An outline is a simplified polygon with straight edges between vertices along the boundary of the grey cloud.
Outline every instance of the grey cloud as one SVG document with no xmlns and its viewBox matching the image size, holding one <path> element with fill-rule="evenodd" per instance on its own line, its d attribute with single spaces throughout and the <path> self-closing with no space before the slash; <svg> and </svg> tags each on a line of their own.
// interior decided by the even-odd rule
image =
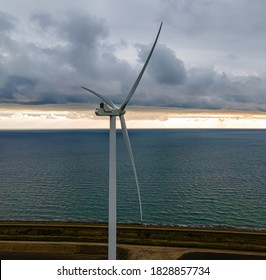
<svg viewBox="0 0 266 280">
<path fill-rule="evenodd" d="M 61 22 L 59 31 L 62 31 L 62 36 L 65 36 L 69 42 L 73 45 L 85 45 L 88 47 L 94 47 L 95 42 L 99 42 L 99 39 L 103 39 L 107 37 L 108 33 L 108 29 L 107 25 L 104 20 L 90 15 L 84 12 L 78 11 L 71 11 L 66 14 L 66 19 Z"/>
<path fill-rule="evenodd" d="M 70 11 L 66 14 L 62 14 L 57 18 L 48 12 L 34 12 L 31 16 L 31 24 L 34 29 L 39 28 L 38 31 L 41 36 L 49 40 L 49 35 L 53 35 L 53 41 L 57 37 L 59 43 L 52 46 L 39 45 L 34 42 L 15 42 L 17 46 L 18 51 L 8 49 L 9 60 L 4 63 L 2 68 L 6 67 L 6 74 L 11 73 L 5 77 L 1 77 L 0 86 L 2 90 L 0 97 L 0 102 L 6 102 L 11 100 L 15 103 L 27 102 L 31 104 L 40 104 L 78 102 L 99 101 L 93 96 L 84 94 L 79 86 L 89 86 L 101 92 L 114 95 L 116 100 L 120 102 L 121 93 L 129 88 L 129 84 L 133 79 L 135 71 L 127 62 L 119 59 L 114 55 L 115 47 L 107 43 L 106 39 L 108 35 L 108 27 L 104 20 L 89 15 L 81 11 Z M 27 87 L 27 95 L 25 91 L 16 94 L 18 82 L 13 77 L 30 77 L 39 83 L 34 87 Z"/>
<path fill-rule="evenodd" d="M 99 48 L 100 40 L 105 38 L 108 34 L 108 30 L 103 20 L 91 16 L 81 11 L 69 11 L 57 18 L 53 15 L 49 13 L 41 11 L 32 13 L 31 18 L 33 22 L 38 24 L 42 32 L 47 36 L 52 32 L 60 41 L 65 43 L 63 47 L 56 46 L 45 50 L 44 51 L 50 55 L 54 55 L 57 57 L 62 57 L 70 66 L 75 68 L 78 71 L 85 71 L 92 70 L 86 74 L 97 75 L 97 63 L 95 63 L 99 56 Z"/>
<path fill-rule="evenodd" d="M 50 13 L 39 11 L 31 15 L 31 26 L 42 38 L 46 38 L 50 44 L 46 45 L 33 40 L 15 41 L 14 37 L 10 35 L 16 28 L 16 19 L 10 15 L 0 13 L 0 24 L 3 20 L 1 38 L 5 37 L 17 48 L 6 48 L 7 55 L 5 59 L 0 56 L 0 70 L 3 75 L 0 78 L 0 102 L 22 103 L 35 105 L 42 104 L 58 104 L 92 102 L 99 102 L 96 97 L 84 94 L 79 86 L 86 86 L 109 96 L 115 102 L 119 104 L 130 89 L 139 72 L 125 60 L 119 59 L 116 55 L 116 45 L 109 43 L 109 27 L 103 19 L 92 16 L 82 11 L 70 11 L 66 13 L 61 13 L 58 17 Z M 236 109 L 251 109 L 266 110 L 266 77 L 251 75 L 237 76 L 219 72 L 213 68 L 195 67 L 185 67 L 185 61 L 176 56 L 173 48 L 159 43 L 156 48 L 146 71 L 136 93 L 130 102 L 130 105 L 172 106 L 189 108 Z M 208 36 L 212 31 L 212 26 L 206 26 L 205 18 L 201 16 L 206 13 L 196 1 L 189 1 L 171 2 L 181 5 L 180 12 L 187 13 L 196 18 L 200 23 L 199 27 L 194 21 L 183 22 L 183 26 L 178 26 L 176 34 L 180 34 L 186 30 L 195 37 L 204 34 Z M 143 44 L 137 44 L 139 59 L 141 68 L 151 47 Z M 199 1 L 210 9 L 215 9 L 211 1 Z M 226 55 L 230 54 L 230 59 L 237 58 L 231 50 L 226 52 Z M 222 21 L 223 16 L 219 15 Z"/>
<path fill-rule="evenodd" d="M 229 77 L 224 73 L 218 73 L 211 69 L 192 69 L 188 70 L 187 75 L 188 79 L 186 85 L 180 91 L 181 105 L 185 103 L 187 107 L 218 109 L 239 109 L 245 110 L 249 109 L 254 110 L 266 110 L 266 97 L 265 93 L 266 87 L 266 77 L 259 79 L 253 76 L 243 77 Z"/>
<path fill-rule="evenodd" d="M 67 97 L 66 95 L 63 95 L 58 92 L 54 91 L 52 92 L 46 91 L 48 92 L 44 92 L 34 100 L 34 99 L 29 100 L 26 102 L 24 102 L 24 104 L 31 105 L 35 105 L 52 104 L 65 104 L 71 102 Z M 73 102 L 75 102 L 74 99 Z"/>
<path fill-rule="evenodd" d="M 17 21 L 15 17 L 9 14 L 2 11 L 0 11 L 0 33 L 8 33 L 12 30 L 15 29 L 16 25 L 16 21 Z"/>
<path fill-rule="evenodd" d="M 191 68 L 186 70 L 186 80 L 181 84 L 171 85 L 173 84 L 158 84 L 157 87 L 151 87 L 145 84 L 140 91 L 140 94 L 134 97 L 136 104 L 155 106 L 164 106 L 186 108 L 211 109 L 228 109 L 251 110 L 257 110 L 266 111 L 266 77 L 244 76 L 229 76 L 224 73 L 219 73 L 211 68 Z"/>
<path fill-rule="evenodd" d="M 34 90 L 36 87 L 38 83 L 36 80 L 27 77 L 17 76 L 12 76 L 8 77 L 5 83 L 1 89 L 0 87 L 0 93 L 1 101 L 3 102 L 7 102 L 16 101 L 17 98 L 22 99 L 27 98 L 28 93 Z"/>
<path fill-rule="evenodd" d="M 65 40 L 68 44 L 67 55 L 66 57 L 69 63 L 78 71 L 82 71 L 86 72 L 90 75 L 96 77 L 99 73 L 99 51 L 101 40 L 105 38 L 108 34 L 108 30 L 106 25 L 104 21 L 97 18 L 92 17 L 86 13 L 80 12 L 68 12 L 66 19 L 63 20 L 58 27 L 57 31 L 59 36 Z"/>
<path fill-rule="evenodd" d="M 11 39 L 10 35 L 16 28 L 17 19 L 13 16 L 7 13 L 0 11 L 0 47 L 2 51 L 6 51 L 10 49 L 14 49 L 15 47 L 14 41 Z M 0 56 L 1 58 L 1 53 Z"/>
<path fill-rule="evenodd" d="M 172 50 L 166 46 L 158 44 L 156 47 L 156 50 L 150 62 L 149 66 L 147 70 L 156 81 L 160 84 L 174 85 L 183 84 L 186 79 L 186 72 L 183 61 L 177 58 Z M 144 63 L 147 57 L 150 50 L 150 46 L 142 45 L 138 44 L 137 46 L 139 49 L 139 56 L 142 63 Z"/>
<path fill-rule="evenodd" d="M 196 34 L 200 31 L 203 31 L 207 26 L 209 16 L 209 12 L 211 5 L 211 1 L 202 0 L 198 1 L 190 0 L 182 0 L 178 1 L 172 0 L 166 0 L 163 4 L 163 8 L 162 13 L 167 20 L 169 22 L 177 28 L 176 32 L 183 32 L 192 34 Z"/>
<path fill-rule="evenodd" d="M 217 74 L 213 69 L 205 68 L 191 68 L 188 72 L 188 78 L 187 89 L 190 94 L 195 95 L 201 94 L 202 95 L 206 94 L 209 89 L 213 87 L 213 85 L 217 82 L 217 78 L 218 78 Z"/>
<path fill-rule="evenodd" d="M 162 1 L 162 9 L 161 14 L 172 29 L 173 37 L 173 41 L 177 42 L 181 45 L 193 49 L 205 49 L 226 52 L 230 52 L 233 54 L 246 54 L 254 51 L 263 55 L 266 45 L 266 40 L 264 39 L 266 35 L 266 2 L 262 0 L 256 0 L 252 1 L 246 0 L 239 0 L 229 1 L 219 0 L 215 1 L 205 0 L 181 0 L 177 1 L 171 0 Z"/>
<path fill-rule="evenodd" d="M 47 12 L 41 11 L 33 11 L 30 17 L 31 21 L 32 21 L 38 24 L 40 28 L 46 31 L 49 27 L 53 27 L 57 22 L 53 16 Z"/>
</svg>

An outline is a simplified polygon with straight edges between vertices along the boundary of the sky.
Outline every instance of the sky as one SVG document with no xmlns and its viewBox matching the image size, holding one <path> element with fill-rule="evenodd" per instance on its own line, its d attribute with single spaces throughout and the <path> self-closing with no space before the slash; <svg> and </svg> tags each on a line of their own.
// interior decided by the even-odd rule
<svg viewBox="0 0 266 280">
<path fill-rule="evenodd" d="M 62 108 L 70 106 L 94 108 L 99 101 L 96 97 L 84 92 L 80 86 L 89 87 L 107 96 L 117 104 L 121 103 L 133 84 L 145 60 L 157 33 L 161 20 L 163 25 L 159 40 L 147 69 L 129 105 L 134 106 L 164 108 L 168 107 L 185 110 L 233 110 L 266 112 L 266 106 L 266 1 L 262 0 L 138 0 L 131 1 L 114 0 L 0 0 L 0 107 L 18 108 L 27 105 L 32 111 L 42 107 L 56 106 Z"/>
</svg>

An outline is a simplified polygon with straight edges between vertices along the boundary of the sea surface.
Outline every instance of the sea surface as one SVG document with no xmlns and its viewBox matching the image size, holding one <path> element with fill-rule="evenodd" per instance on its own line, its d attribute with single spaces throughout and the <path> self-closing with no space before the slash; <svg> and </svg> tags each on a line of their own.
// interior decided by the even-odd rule
<svg viewBox="0 0 266 280">
<path fill-rule="evenodd" d="M 118 193 L 117 200 L 118 222 L 169 225 L 261 229 L 266 229 L 266 130 L 130 130 L 129 134 L 131 141 L 140 183 L 144 220 L 140 222 L 140 217 L 137 192 L 133 173 L 120 130 L 117 134 Z M 109 137 L 108 130 L 64 130 L 60 131 L 0 131 L 0 220 L 30 220 L 106 222 L 108 218 L 108 145 Z"/>
</svg>

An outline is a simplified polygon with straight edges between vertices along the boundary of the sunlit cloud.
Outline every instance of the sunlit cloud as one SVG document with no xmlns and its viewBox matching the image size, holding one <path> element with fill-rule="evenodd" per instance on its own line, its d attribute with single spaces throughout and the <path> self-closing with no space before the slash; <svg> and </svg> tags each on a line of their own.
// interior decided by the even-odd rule
<svg viewBox="0 0 266 280">
<path fill-rule="evenodd" d="M 224 128 L 235 128 L 266 129 L 266 113 L 259 112 L 241 111 L 209 110 L 185 110 L 165 108 L 133 107 L 128 110 L 126 116 L 128 128 L 170 128 Z M 93 110 L 78 109 L 64 110 L 56 109 L 50 110 L 47 108 L 44 110 L 33 110 L 30 108 L 19 109 L 3 108 L 0 111 L 0 129 L 101 129 L 109 127 L 109 119 L 104 117 L 96 117 Z"/>
</svg>

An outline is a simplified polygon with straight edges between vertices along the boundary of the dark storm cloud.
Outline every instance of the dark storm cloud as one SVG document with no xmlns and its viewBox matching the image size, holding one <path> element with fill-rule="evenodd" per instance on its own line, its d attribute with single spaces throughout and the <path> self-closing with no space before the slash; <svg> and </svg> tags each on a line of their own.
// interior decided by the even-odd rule
<svg viewBox="0 0 266 280">
<path fill-rule="evenodd" d="M 180 83 L 169 83 L 157 84 L 157 87 L 151 87 L 144 83 L 140 94 L 135 97 L 137 104 L 151 105 L 156 106 L 164 106 L 184 108 L 213 109 L 227 109 L 250 110 L 257 110 L 266 111 L 266 77 L 246 76 L 229 76 L 224 73 L 219 73 L 210 68 L 195 68 L 183 69 L 185 73 L 181 72 L 186 78 Z M 151 93 L 148 95 L 144 93 L 147 91 Z M 166 69 L 161 69 L 161 71 L 169 71 Z M 181 65 L 179 61 L 177 65 Z"/>
<path fill-rule="evenodd" d="M 223 73 L 216 73 L 213 69 L 195 68 L 187 70 L 187 80 L 185 86 L 177 88 L 177 95 L 173 102 L 177 106 L 191 108 L 214 109 L 218 109 L 261 110 L 266 111 L 266 98 L 265 94 L 266 84 L 266 78 L 258 78 L 253 76 L 241 77 L 230 77 Z"/>
<path fill-rule="evenodd" d="M 97 90 L 113 94 L 118 97 L 124 88 L 127 90 L 131 76 L 134 76 L 134 70 L 127 62 L 119 59 L 114 54 L 114 48 L 106 43 L 106 39 L 108 35 L 108 27 L 104 20 L 89 15 L 81 11 L 71 11 L 56 17 L 46 12 L 34 12 L 31 16 L 31 22 L 32 26 L 42 38 L 47 38 L 48 42 L 56 42 L 50 46 L 45 46 L 31 42 L 15 42 L 18 52 L 8 50 L 8 60 L 5 66 L 8 74 L 0 85 L 1 91 L 0 97 L 2 102 L 10 102 L 11 99 L 15 103 L 47 104 L 56 103 L 56 104 L 72 102 L 88 102 L 89 100 L 98 101 L 94 96 L 87 95 L 80 89 L 80 85 L 93 87 Z M 16 82 L 13 77 L 23 77 L 26 81 L 31 79 L 37 82 L 36 87 L 29 87 L 25 90 L 17 86 Z M 6 24 L 6 29 L 11 30 L 13 26 Z"/>
<path fill-rule="evenodd" d="M 105 19 L 88 14 L 81 10 L 73 10 L 58 13 L 39 11 L 33 11 L 27 24 L 33 31 L 33 37 L 28 37 L 22 33 L 18 33 L 19 20 L 9 14 L 0 12 L 0 74 L 0 102 L 22 103 L 35 105 L 42 104 L 63 104 L 77 102 L 98 102 L 98 98 L 85 94 L 79 86 L 86 86 L 106 95 L 119 104 L 130 89 L 136 78 L 150 50 L 149 41 L 144 44 L 132 43 L 138 51 L 139 63 L 135 68 L 125 60 L 119 58 L 117 54 L 118 46 L 110 42 L 110 36 L 111 28 Z M 224 46 L 227 59 L 238 61 L 241 57 L 241 51 L 236 53 L 234 48 L 226 50 L 228 44 L 234 42 L 236 46 L 244 41 L 243 48 L 253 47 L 261 41 L 263 47 L 265 43 L 263 36 L 257 40 L 258 35 L 248 35 L 251 30 L 248 25 L 260 26 L 259 19 L 251 18 L 244 19 L 250 6 L 251 14 L 255 15 L 255 11 L 264 15 L 264 12 L 246 2 L 245 8 L 237 10 L 235 5 L 228 1 L 222 2 L 185 0 L 181 1 L 165 1 L 166 12 L 169 17 L 161 32 L 171 32 L 171 38 L 164 37 L 162 33 L 153 55 L 134 97 L 130 101 L 130 105 L 142 105 L 169 106 L 191 108 L 234 109 L 249 109 L 266 110 L 266 79 L 265 75 L 246 74 L 237 76 L 230 73 L 224 73 L 214 68 L 197 65 L 191 66 L 178 53 L 179 43 L 174 47 L 167 42 L 176 37 L 185 39 L 183 44 L 188 44 L 190 48 L 201 46 L 207 46 L 211 48 Z M 203 56 L 200 61 L 208 61 L 209 57 Z M 123 46 L 129 44 L 125 36 Z M 265 18 L 258 16 L 264 25 Z M 140 33 L 142 40 L 148 37 Z M 173 33 L 171 29 L 171 24 L 175 29 Z M 266 34 L 261 28 L 260 34 Z M 234 8 L 231 12 L 230 7 Z"/>
<path fill-rule="evenodd" d="M 261 76 L 260 78 L 251 75 L 241 76 L 228 75 L 224 72 L 220 73 L 209 67 L 192 67 L 186 69 L 182 60 L 176 57 L 175 53 L 171 49 L 166 46 L 158 44 L 147 70 L 144 82 L 140 90 L 140 94 L 135 96 L 136 104 L 141 104 L 159 106 L 171 106 L 185 108 L 218 109 L 239 109 L 266 110 L 266 76 Z M 147 45 L 138 45 L 140 62 L 144 62 L 150 49 Z M 146 83 L 148 79 L 147 74 L 151 77 L 150 84 Z"/>
<path fill-rule="evenodd" d="M 177 58 L 174 52 L 166 46 L 158 44 L 149 66 L 147 70 L 150 74 L 159 84 L 174 85 L 183 84 L 186 79 L 186 72 L 183 61 Z M 142 63 L 144 63 L 151 48 L 144 45 L 138 45 L 139 51 L 139 57 Z"/>
<path fill-rule="evenodd" d="M 90 69 L 92 75 L 96 71 L 97 63 L 95 63 L 99 57 L 99 47 L 102 39 L 105 39 L 108 33 L 108 29 L 104 21 L 89 15 L 80 11 L 79 12 L 75 11 L 69 12 L 62 16 L 58 19 L 54 16 L 46 12 L 39 11 L 32 14 L 31 19 L 34 22 L 38 24 L 44 34 L 52 32 L 57 38 L 63 42 L 64 47 L 56 46 L 52 48 L 45 50 L 51 54 L 54 52 L 58 56 L 61 54 L 65 60 L 67 62 L 78 71 L 87 71 L 84 69 Z"/>
<path fill-rule="evenodd" d="M 38 82 L 37 81 L 30 78 L 18 76 L 9 76 L 4 84 L 2 88 L 0 88 L 0 97 L 3 101 L 4 102 L 8 102 L 17 101 L 17 99 L 24 99 L 27 95 L 27 94 L 35 89 Z"/>
<path fill-rule="evenodd" d="M 97 18 L 91 17 L 84 13 L 76 13 L 68 13 L 67 20 L 63 21 L 58 27 L 58 31 L 60 36 L 69 44 L 69 47 L 67 55 L 68 61 L 77 71 L 88 71 L 90 75 L 95 77 L 99 72 L 100 63 L 99 58 L 99 47 L 101 43 L 101 40 L 106 38 L 108 31 L 107 27 L 104 21 Z"/>
<path fill-rule="evenodd" d="M 73 85 L 75 81 L 81 83 L 78 85 L 86 85 L 108 94 L 109 92 L 118 97 L 122 93 L 123 89 L 127 90 L 130 79 L 134 75 L 134 71 L 130 65 L 125 61 L 119 59 L 114 55 L 115 47 L 109 44 L 107 40 L 109 32 L 109 28 L 104 19 L 98 18 L 81 11 L 70 11 L 65 14 L 61 15 L 60 20 L 57 20 L 49 14 L 41 12 L 35 13 L 31 19 L 38 23 L 44 33 L 50 30 L 64 43 L 62 47 L 56 46 L 56 47 L 43 50 L 45 53 L 70 69 L 72 73 Z M 75 101 L 80 102 L 88 99 L 84 98 L 84 93 L 77 93 L 80 97 L 72 97 L 68 94 L 66 98 L 69 102 Z M 92 100 L 98 100 L 94 96 Z"/>
</svg>

